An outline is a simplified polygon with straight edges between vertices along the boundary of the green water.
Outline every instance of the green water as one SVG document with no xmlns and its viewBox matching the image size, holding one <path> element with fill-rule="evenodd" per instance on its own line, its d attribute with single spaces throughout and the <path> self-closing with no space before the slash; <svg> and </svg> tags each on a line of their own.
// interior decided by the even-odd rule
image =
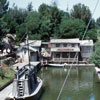
<svg viewBox="0 0 100 100">
<path fill-rule="evenodd" d="M 100 100 L 100 83 L 93 67 L 82 67 L 78 68 L 80 67 L 76 67 L 72 69 L 69 77 L 60 97 L 60 100 Z M 66 75 L 67 74 L 69 69 L 57 68 L 53 68 L 47 67 L 49 68 L 44 68 L 40 71 L 38 76 L 43 80 L 43 88 L 44 90 L 40 100 L 57 100 L 57 97 L 61 87 Z"/>
</svg>

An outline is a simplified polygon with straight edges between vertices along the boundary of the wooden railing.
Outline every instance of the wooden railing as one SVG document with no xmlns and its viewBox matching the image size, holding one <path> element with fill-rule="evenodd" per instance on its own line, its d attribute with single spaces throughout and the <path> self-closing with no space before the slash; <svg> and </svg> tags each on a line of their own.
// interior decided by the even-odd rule
<svg viewBox="0 0 100 100">
<path fill-rule="evenodd" d="M 78 62 L 78 58 L 53 58 L 52 61 L 55 62 L 74 62 L 72 61 L 77 62 Z"/>
</svg>

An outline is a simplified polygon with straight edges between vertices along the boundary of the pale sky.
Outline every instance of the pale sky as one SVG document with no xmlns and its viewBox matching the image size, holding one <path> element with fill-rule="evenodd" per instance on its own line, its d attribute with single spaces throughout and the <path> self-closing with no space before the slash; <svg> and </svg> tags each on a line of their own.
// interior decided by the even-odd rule
<svg viewBox="0 0 100 100">
<path fill-rule="evenodd" d="M 79 3 L 84 4 L 89 7 L 89 8 L 91 11 L 92 13 L 97 2 L 97 0 L 54 0 L 57 1 L 58 8 L 62 10 L 66 11 L 68 5 L 69 10 L 72 9 L 73 5 L 78 4 Z M 10 4 L 10 6 L 11 8 L 14 2 L 18 7 L 19 8 L 26 8 L 28 4 L 28 3 L 32 2 L 33 8 L 34 10 L 38 10 L 38 7 L 43 3 L 50 5 L 53 0 L 8 0 Z M 99 3 L 94 14 L 93 18 L 98 19 L 96 18 L 100 17 L 100 1 Z"/>
</svg>

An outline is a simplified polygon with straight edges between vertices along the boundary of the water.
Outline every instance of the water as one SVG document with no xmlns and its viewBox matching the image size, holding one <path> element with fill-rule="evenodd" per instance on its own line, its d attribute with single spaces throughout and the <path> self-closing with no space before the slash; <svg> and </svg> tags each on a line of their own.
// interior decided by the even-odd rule
<svg viewBox="0 0 100 100">
<path fill-rule="evenodd" d="M 76 67 L 72 69 L 69 77 L 67 81 L 67 83 L 64 88 L 60 97 L 60 100 L 100 100 L 100 83 L 93 67 Z M 42 79 L 43 79 L 43 88 L 44 90 L 40 100 L 57 100 L 57 97 L 61 87 L 66 75 L 67 74 L 69 69 L 57 68 L 53 68 L 47 67 L 49 68 L 44 68 L 40 71 L 38 76 Z"/>
</svg>

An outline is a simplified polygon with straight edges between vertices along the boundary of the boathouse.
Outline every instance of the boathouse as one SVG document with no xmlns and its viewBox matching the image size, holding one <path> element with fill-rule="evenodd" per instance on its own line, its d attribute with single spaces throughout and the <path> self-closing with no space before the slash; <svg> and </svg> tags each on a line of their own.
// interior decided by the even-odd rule
<svg viewBox="0 0 100 100">
<path fill-rule="evenodd" d="M 80 48 L 80 42 L 78 38 L 74 38 L 76 39 L 52 39 L 50 40 L 51 48 L 51 61 L 49 62 L 56 63 L 71 63 L 74 59 L 74 63 L 75 61 L 77 63 L 79 58 Z M 75 60 L 74 58 L 75 56 Z"/>
</svg>

